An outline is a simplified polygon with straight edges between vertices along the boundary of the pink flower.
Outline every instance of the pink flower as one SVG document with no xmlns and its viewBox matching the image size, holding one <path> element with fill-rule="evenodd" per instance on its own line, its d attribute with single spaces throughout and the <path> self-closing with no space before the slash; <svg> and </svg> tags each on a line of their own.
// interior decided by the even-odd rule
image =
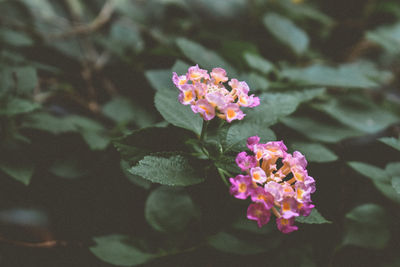
<svg viewBox="0 0 400 267">
<path fill-rule="evenodd" d="M 248 107 L 251 108 L 255 107 L 260 105 L 260 101 L 259 97 L 255 97 L 253 93 L 252 95 L 250 95 L 249 99 L 249 103 Z"/>
<path fill-rule="evenodd" d="M 224 108 L 226 106 L 227 100 L 226 102 L 226 97 L 223 93 L 219 92 L 213 92 L 205 95 L 206 100 L 212 105 L 216 107 L 220 110 Z"/>
<path fill-rule="evenodd" d="M 250 191 L 252 188 L 251 183 L 251 179 L 249 176 L 239 175 L 234 178 L 230 178 L 229 180 L 231 184 L 230 191 L 231 194 L 235 197 L 239 199 L 245 199 L 250 195 Z"/>
<path fill-rule="evenodd" d="M 257 136 L 251 136 L 253 137 L 249 137 L 247 140 L 247 146 L 250 150 L 254 152 L 253 149 L 254 145 L 258 144 L 260 140 L 261 139 Z"/>
<path fill-rule="evenodd" d="M 260 104 L 259 98 L 252 95 L 248 96 L 249 88 L 246 82 L 233 79 L 228 83 L 232 90 L 228 90 L 225 83 L 229 80 L 224 69 L 220 68 L 214 68 L 210 74 L 205 70 L 196 65 L 189 68 L 187 74 L 179 76 L 174 72 L 172 76 L 172 80 L 175 85 L 181 92 L 179 96 L 179 101 L 185 105 L 190 105 L 193 112 L 198 113 L 202 116 L 204 120 L 210 120 L 216 116 L 229 122 L 236 120 L 241 120 L 246 116 L 240 108 L 245 107 L 253 108 Z"/>
<path fill-rule="evenodd" d="M 286 154 L 287 148 L 282 141 L 272 141 L 274 142 L 269 142 L 265 144 L 265 148 L 268 155 L 268 157 L 279 157 L 281 158 L 285 156 Z"/>
<path fill-rule="evenodd" d="M 250 89 L 246 82 L 242 81 L 243 82 L 238 82 L 237 85 L 237 93 L 239 96 L 242 95 L 247 95 Z"/>
<path fill-rule="evenodd" d="M 239 96 L 238 104 L 241 106 L 246 107 L 255 107 L 259 105 L 260 103 L 260 101 L 258 97 L 254 97 L 254 95 L 247 96 L 249 95 L 246 94 L 244 94 Z"/>
<path fill-rule="evenodd" d="M 241 152 L 237 155 L 236 160 L 237 165 L 241 168 L 242 172 L 243 171 L 247 170 L 256 166 L 257 164 L 257 162 L 254 156 L 248 156 L 246 152 Z"/>
<path fill-rule="evenodd" d="M 204 120 L 210 120 L 214 118 L 215 116 L 215 110 L 213 106 L 206 100 L 205 99 L 201 99 L 200 101 L 199 99 L 195 105 L 192 105 L 192 110 L 196 113 L 200 113 Z"/>
<path fill-rule="evenodd" d="M 255 155 L 249 155 L 244 151 L 239 153 L 236 158 L 236 162 L 241 169 L 247 173 L 246 177 L 249 187 L 245 194 L 240 195 L 241 198 L 246 198 L 250 195 L 253 202 L 249 207 L 247 213 L 247 217 L 252 220 L 256 220 L 260 227 L 268 222 L 272 210 L 277 219 L 277 226 L 280 231 L 284 233 L 289 233 L 298 229 L 294 224 L 295 218 L 299 216 L 308 216 L 314 207 L 311 200 L 311 195 L 315 190 L 315 180 L 308 173 L 306 169 L 307 162 L 304 156 L 300 152 L 296 151 L 292 154 L 288 154 L 286 145 L 281 141 L 275 141 L 264 143 L 260 143 L 260 138 L 257 136 L 248 137 L 247 146 Z M 238 195 L 236 184 L 233 191 L 231 188 L 231 194 Z M 233 82 L 238 89 L 241 86 L 240 82 Z"/>
<path fill-rule="evenodd" d="M 196 97 L 193 85 L 187 84 L 183 84 L 185 85 L 180 86 L 181 94 L 180 92 L 179 99 L 180 103 L 187 105 L 191 104 L 195 101 L 195 97 Z"/>
<path fill-rule="evenodd" d="M 298 228 L 298 227 L 293 225 L 294 223 L 294 217 L 290 218 L 291 219 L 286 219 L 282 217 L 276 219 L 277 226 L 280 231 L 284 233 L 288 233 L 292 232 L 299 229 Z"/>
<path fill-rule="evenodd" d="M 305 217 L 309 216 L 312 210 L 315 206 L 313 204 L 309 203 L 298 203 L 298 209 L 300 213 L 301 216 L 307 216 Z"/>
<path fill-rule="evenodd" d="M 274 197 L 275 201 L 279 202 L 282 201 L 283 198 L 282 193 L 282 186 L 281 184 L 274 181 L 270 181 L 266 183 L 264 187 L 266 192 L 268 192 Z"/>
<path fill-rule="evenodd" d="M 176 87 L 178 87 L 178 88 L 183 85 L 187 83 L 187 79 L 186 75 L 184 75 L 178 76 L 177 73 L 173 72 L 173 75 L 172 80 Z"/>
<path fill-rule="evenodd" d="M 259 167 L 253 167 L 255 168 L 251 168 L 250 172 L 252 180 L 257 183 L 262 184 L 267 180 L 267 177 L 263 169 Z"/>
<path fill-rule="evenodd" d="M 214 80 L 216 84 L 220 83 L 220 82 L 224 83 L 224 82 L 228 81 L 228 77 L 226 75 L 226 71 L 224 69 L 220 68 L 213 68 L 212 72 L 210 74 L 211 76 Z"/>
<path fill-rule="evenodd" d="M 296 202 L 305 203 L 311 202 L 311 194 L 312 188 L 308 186 L 307 186 L 303 183 L 296 183 L 295 186 L 295 199 L 298 201 Z"/>
<path fill-rule="evenodd" d="M 250 195 L 253 202 L 262 203 L 263 203 L 268 210 L 272 208 L 274 205 L 274 198 L 270 193 L 265 191 L 262 187 L 256 187 L 254 190 L 250 191 Z"/>
<path fill-rule="evenodd" d="M 258 227 L 261 227 L 269 222 L 270 218 L 270 210 L 266 208 L 266 206 L 262 203 L 252 203 L 254 204 L 250 204 L 247 210 L 247 217 L 248 219 L 257 221 Z"/>
<path fill-rule="evenodd" d="M 299 214 L 297 210 L 297 203 L 295 199 L 288 197 L 286 197 L 282 200 L 281 205 L 281 213 L 283 218 L 288 219 L 299 216 Z"/>
<path fill-rule="evenodd" d="M 238 80 L 236 79 L 231 79 L 231 80 L 228 84 L 230 85 L 233 90 L 237 90 L 240 85 Z"/>
<path fill-rule="evenodd" d="M 188 69 L 188 73 L 187 75 L 189 79 L 190 80 L 194 82 L 200 82 L 202 78 L 203 79 L 208 79 L 210 78 L 208 74 L 207 75 L 207 70 L 200 69 L 198 65 L 194 65 L 196 66 L 193 66 Z"/>
<path fill-rule="evenodd" d="M 225 114 L 227 122 L 230 122 L 234 120 L 241 120 L 243 119 L 245 115 L 240 109 L 239 105 L 235 103 L 230 103 L 232 104 L 229 104 L 221 111 Z"/>
<path fill-rule="evenodd" d="M 304 155 L 297 151 L 296 150 L 293 154 L 293 156 L 289 154 L 283 159 L 283 162 L 289 164 L 289 166 L 294 167 L 296 167 L 302 169 L 306 168 L 307 164 L 307 162 L 304 156 Z"/>
</svg>

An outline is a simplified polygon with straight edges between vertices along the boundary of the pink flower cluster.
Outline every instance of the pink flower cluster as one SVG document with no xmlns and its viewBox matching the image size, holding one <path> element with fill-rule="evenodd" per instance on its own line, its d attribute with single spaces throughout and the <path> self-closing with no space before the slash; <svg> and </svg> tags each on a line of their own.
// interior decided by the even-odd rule
<svg viewBox="0 0 400 267">
<path fill-rule="evenodd" d="M 308 216 L 314 206 L 311 202 L 311 194 L 315 192 L 315 180 L 309 176 L 306 169 L 307 163 L 306 159 L 300 152 L 296 151 L 292 154 L 286 153 L 287 149 L 282 141 L 278 141 L 265 143 L 259 143 L 260 139 L 258 136 L 248 137 L 247 146 L 255 155 L 249 155 L 245 152 L 239 153 L 236 158 L 236 163 L 247 175 L 239 175 L 234 178 L 230 178 L 231 185 L 230 192 L 233 196 L 239 199 L 245 199 L 250 197 L 253 203 L 249 205 L 247 212 L 248 219 L 257 221 L 258 226 L 261 227 L 269 222 L 271 211 L 276 217 L 277 228 L 284 233 L 289 233 L 298 229 L 294 224 L 295 218 L 300 215 L 304 216 Z M 279 169 L 277 165 L 281 165 Z"/>
<path fill-rule="evenodd" d="M 209 75 L 207 70 L 200 69 L 197 65 L 189 68 L 187 74 L 179 76 L 174 71 L 172 78 L 173 82 L 180 91 L 179 100 L 183 105 L 190 105 L 194 113 L 198 113 L 206 120 L 210 120 L 217 116 L 229 122 L 243 119 L 245 115 L 239 107 L 254 107 L 260 104 L 259 98 L 248 94 L 250 90 L 246 82 L 235 79 L 231 79 L 228 84 L 231 88 L 230 92 L 224 85 L 228 80 L 225 69 L 215 67 Z"/>
</svg>

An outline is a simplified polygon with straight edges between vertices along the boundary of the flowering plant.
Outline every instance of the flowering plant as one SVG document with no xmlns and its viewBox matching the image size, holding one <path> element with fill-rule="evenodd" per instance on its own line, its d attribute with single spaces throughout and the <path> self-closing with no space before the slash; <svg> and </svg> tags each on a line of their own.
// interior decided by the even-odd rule
<svg viewBox="0 0 400 267">
<path fill-rule="evenodd" d="M 190 105 L 194 113 L 198 113 L 207 121 L 212 119 L 216 116 L 229 122 L 236 120 L 242 120 L 245 115 L 239 107 L 257 107 L 260 103 L 259 98 L 252 95 L 248 95 L 250 89 L 246 82 L 232 79 L 228 82 L 228 78 L 226 72 L 223 68 L 214 68 L 210 74 L 205 69 L 200 69 L 198 64 L 189 68 L 187 74 L 179 76 L 175 71 L 173 74 L 172 79 L 176 87 L 180 90 L 179 99 L 180 103 L 186 105 Z M 224 84 L 226 81 L 231 88 L 231 92 L 226 88 Z"/>
<path fill-rule="evenodd" d="M 239 199 L 245 199 L 250 197 L 253 202 L 248 208 L 247 213 L 248 219 L 257 221 L 258 226 L 261 227 L 268 222 L 272 211 L 277 218 L 276 221 L 279 230 L 284 233 L 289 233 L 298 229 L 294 224 L 295 218 L 301 215 L 308 216 L 314 206 L 311 202 L 311 194 L 315 192 L 315 182 L 313 178 L 309 176 L 306 169 L 307 163 L 306 159 L 300 152 L 296 151 L 292 154 L 286 153 L 287 149 L 282 141 L 264 143 L 259 143 L 260 139 L 257 135 L 248 139 L 247 146 L 255 155 L 249 155 L 245 152 L 240 152 L 236 158 L 236 163 L 246 175 L 238 175 L 234 178 L 230 178 L 231 185 L 230 193 Z"/>
<path fill-rule="evenodd" d="M 400 207 L 400 15 L 400 1 L 346 1 L 288 0 L 272 1 L 206 0 L 166 1 L 68 0 L 62 1 L 0 0 L 0 222 L 1 266 L 174 266 L 386 266 L 400 266 L 398 251 Z"/>
</svg>

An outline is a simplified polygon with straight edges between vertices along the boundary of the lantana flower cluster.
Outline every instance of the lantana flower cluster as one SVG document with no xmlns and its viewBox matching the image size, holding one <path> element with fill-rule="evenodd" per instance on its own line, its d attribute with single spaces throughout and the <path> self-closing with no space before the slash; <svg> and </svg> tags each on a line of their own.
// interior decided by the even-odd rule
<svg viewBox="0 0 400 267">
<path fill-rule="evenodd" d="M 176 86 L 180 91 L 179 98 L 180 103 L 186 105 L 190 105 L 194 113 L 198 113 L 202 116 L 204 120 L 210 120 L 217 116 L 229 122 L 236 120 L 242 120 L 245 115 L 240 107 L 257 107 L 260 103 L 259 98 L 253 95 L 248 95 L 250 89 L 246 82 L 232 79 L 228 82 L 228 78 L 226 72 L 223 68 L 214 68 L 209 75 L 207 71 L 196 65 L 189 68 L 187 74 L 179 76 L 174 71 L 172 80 Z M 230 87 L 230 92 L 225 86 L 226 82 Z"/>
<path fill-rule="evenodd" d="M 261 138 L 254 136 L 247 139 L 247 146 L 255 155 L 249 155 L 245 152 L 240 152 L 235 159 L 237 164 L 246 175 L 238 175 L 234 178 L 230 178 L 231 187 L 230 192 L 233 196 L 239 199 L 246 199 L 250 197 L 252 201 L 247 210 L 247 218 L 251 220 L 255 220 L 260 228 L 268 223 L 272 212 L 276 217 L 277 228 L 284 233 L 289 233 L 298 229 L 294 224 L 295 218 L 299 216 L 308 216 L 314 206 L 311 202 L 311 194 L 315 192 L 315 180 L 309 176 L 306 169 L 307 163 L 306 159 L 300 152 L 296 151 L 293 154 L 287 153 L 287 149 L 282 141 L 278 141 L 263 143 L 259 143 Z"/>
</svg>

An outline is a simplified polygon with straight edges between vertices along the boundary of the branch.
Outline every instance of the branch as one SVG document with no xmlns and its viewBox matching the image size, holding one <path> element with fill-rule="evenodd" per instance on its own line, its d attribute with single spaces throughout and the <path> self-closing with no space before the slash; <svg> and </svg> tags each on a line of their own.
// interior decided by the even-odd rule
<svg viewBox="0 0 400 267">
<path fill-rule="evenodd" d="M 50 39 L 63 39 L 71 37 L 71 36 L 88 34 L 98 30 L 99 29 L 109 21 L 114 11 L 114 4 L 115 0 L 107 0 L 103 6 L 101 10 L 98 15 L 91 23 L 74 27 L 60 34 L 54 35 L 51 36 Z"/>
<path fill-rule="evenodd" d="M 0 237 L 0 242 L 1 242 L 17 246 L 25 247 L 38 248 L 48 248 L 63 247 L 67 246 L 67 241 L 53 240 L 41 242 L 27 242 L 11 240 L 5 238 L 1 236 Z"/>
</svg>

